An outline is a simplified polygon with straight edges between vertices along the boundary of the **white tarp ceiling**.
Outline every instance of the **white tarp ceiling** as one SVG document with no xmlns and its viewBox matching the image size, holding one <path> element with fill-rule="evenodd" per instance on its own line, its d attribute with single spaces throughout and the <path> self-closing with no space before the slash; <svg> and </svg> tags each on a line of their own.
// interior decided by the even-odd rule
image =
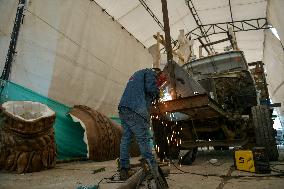
<svg viewBox="0 0 284 189">
<path fill-rule="evenodd" d="M 123 26 L 147 47 L 148 47 L 155 43 L 155 39 L 152 36 L 158 32 L 163 33 L 162 30 L 138 0 L 94 0 L 119 22 Z M 192 0 L 193 3 L 203 25 L 224 22 L 228 22 L 232 21 L 230 11 L 229 0 Z M 168 0 L 168 7 L 171 36 L 173 39 L 177 39 L 180 29 L 184 29 L 186 33 L 196 28 L 197 26 L 190 11 L 185 2 L 185 0 Z M 240 49 L 244 51 L 248 62 L 262 60 L 264 35 L 263 30 L 257 30 L 259 31 L 237 32 L 236 35 L 238 43 Z M 237 21 L 246 19 L 265 18 L 266 14 L 267 0 L 231 0 L 231 4 L 233 20 Z M 163 23 L 161 7 L 161 0 L 144 0 L 144 1 L 152 11 L 161 23 Z M 230 44 L 226 42 L 213 46 L 217 52 L 222 52 L 225 46 Z M 225 34 L 217 34 L 209 37 L 211 41 L 227 38 Z M 196 40 L 195 45 L 195 53 L 196 55 L 199 44 Z"/>
</svg>

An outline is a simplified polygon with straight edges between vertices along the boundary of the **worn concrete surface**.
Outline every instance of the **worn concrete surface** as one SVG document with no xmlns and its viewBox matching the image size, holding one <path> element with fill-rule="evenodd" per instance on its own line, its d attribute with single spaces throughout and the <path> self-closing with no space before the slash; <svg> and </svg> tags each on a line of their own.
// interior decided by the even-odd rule
<svg viewBox="0 0 284 189">
<path fill-rule="evenodd" d="M 197 159 L 191 166 L 181 166 L 177 165 L 177 167 L 187 173 L 180 172 L 175 166 L 170 165 L 171 173 L 167 179 L 170 187 L 174 189 L 227 189 L 231 188 L 236 189 L 243 189 L 247 188 L 254 189 L 282 189 L 284 185 L 284 176 L 279 176 L 274 172 L 269 175 L 260 175 L 243 172 L 235 170 L 231 167 L 233 164 L 232 151 L 199 151 Z M 0 171 L 0 189 L 74 189 L 80 186 L 92 186 L 98 183 L 103 178 L 113 176 L 116 172 L 116 165 L 115 161 L 99 162 L 90 162 L 77 162 L 57 164 L 54 169 L 44 171 L 35 173 L 19 174 L 8 173 L 4 171 Z M 284 149 L 281 149 L 280 162 L 270 162 L 273 164 L 284 164 Z M 218 159 L 217 165 L 212 165 L 207 161 L 213 158 Z M 105 171 L 93 174 L 93 171 L 101 168 L 105 168 Z M 284 170 L 284 165 L 276 165 L 275 168 Z M 137 158 L 131 161 L 131 163 L 137 162 Z"/>
</svg>

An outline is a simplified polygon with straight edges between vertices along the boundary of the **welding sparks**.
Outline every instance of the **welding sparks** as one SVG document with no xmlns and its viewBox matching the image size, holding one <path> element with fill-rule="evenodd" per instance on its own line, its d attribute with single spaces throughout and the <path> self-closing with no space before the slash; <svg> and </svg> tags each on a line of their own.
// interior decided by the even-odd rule
<svg viewBox="0 0 284 189">
<path fill-rule="evenodd" d="M 172 97 L 170 93 L 169 93 L 167 88 L 161 92 L 163 92 L 162 98 L 160 99 L 162 102 L 172 100 Z"/>
</svg>

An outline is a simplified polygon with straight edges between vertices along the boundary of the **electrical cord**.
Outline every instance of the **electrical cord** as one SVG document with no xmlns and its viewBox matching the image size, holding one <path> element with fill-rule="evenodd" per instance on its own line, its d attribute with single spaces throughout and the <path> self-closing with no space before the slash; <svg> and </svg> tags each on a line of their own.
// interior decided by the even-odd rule
<svg viewBox="0 0 284 189">
<path fill-rule="evenodd" d="M 178 168 L 172 160 L 170 160 L 170 162 L 177 170 L 181 172 L 182 173 L 168 173 L 171 174 L 191 174 L 195 175 L 208 177 L 209 176 L 215 176 L 219 177 L 222 175 L 212 174 L 205 174 L 192 172 L 181 170 L 183 169 Z"/>
<path fill-rule="evenodd" d="M 227 175 L 211 174 L 205 174 L 193 172 L 185 171 L 177 167 L 174 162 L 170 160 L 170 161 L 175 168 L 182 173 L 168 173 L 173 175 L 184 174 L 189 174 L 201 176 L 207 177 L 209 176 L 213 176 L 222 178 L 226 177 L 235 178 L 240 178 L 247 177 L 251 178 L 268 177 L 282 177 L 284 176 L 284 172 L 280 172 L 274 171 L 278 173 L 279 174 L 267 175 L 252 175 L 254 176 L 241 175 L 231 176 Z M 234 165 L 231 165 L 230 167 L 231 169 L 234 168 Z"/>
<path fill-rule="evenodd" d="M 284 163 L 279 163 L 273 164 L 275 163 L 270 163 L 270 167 L 272 171 L 279 173 L 284 174 L 284 169 L 275 168 L 275 166 L 282 165 L 284 165 Z"/>
</svg>

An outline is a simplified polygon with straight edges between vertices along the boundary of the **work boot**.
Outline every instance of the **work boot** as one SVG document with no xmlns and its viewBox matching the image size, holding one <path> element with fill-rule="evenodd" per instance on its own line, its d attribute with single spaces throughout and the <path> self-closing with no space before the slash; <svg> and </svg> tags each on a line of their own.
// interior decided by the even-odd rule
<svg viewBox="0 0 284 189">
<path fill-rule="evenodd" d="M 125 168 L 121 168 L 120 171 L 120 180 L 125 181 L 129 178 L 129 169 Z"/>
</svg>

